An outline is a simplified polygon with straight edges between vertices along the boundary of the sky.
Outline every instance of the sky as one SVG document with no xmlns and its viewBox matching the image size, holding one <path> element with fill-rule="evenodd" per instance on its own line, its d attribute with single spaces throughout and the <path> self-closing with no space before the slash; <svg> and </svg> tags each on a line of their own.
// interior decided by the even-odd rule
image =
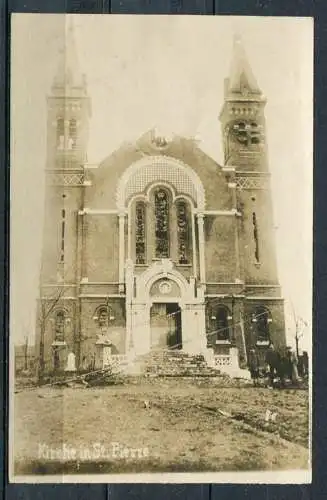
<svg viewBox="0 0 327 500">
<path fill-rule="evenodd" d="M 32 340 L 35 326 L 42 234 L 44 197 L 44 176 L 46 153 L 46 101 L 56 69 L 65 31 L 65 17 L 73 17 L 76 43 L 81 69 L 87 76 L 89 93 L 92 103 L 88 157 L 90 163 L 99 163 L 125 141 L 132 142 L 154 126 L 166 135 L 174 134 L 197 138 L 201 148 L 223 166 L 222 138 L 218 116 L 223 103 L 223 82 L 230 69 L 234 35 L 240 35 L 256 80 L 267 99 L 266 112 L 268 149 L 274 207 L 274 218 L 279 276 L 284 295 L 288 344 L 294 344 L 294 312 L 308 323 L 301 341 L 301 349 L 311 349 L 312 287 L 312 182 L 313 160 L 313 21 L 308 18 L 278 18 L 219 16 L 160 16 L 17 14 L 12 17 L 11 122 L 11 302 L 10 308 L 11 338 L 19 344 L 27 334 Z"/>
</svg>

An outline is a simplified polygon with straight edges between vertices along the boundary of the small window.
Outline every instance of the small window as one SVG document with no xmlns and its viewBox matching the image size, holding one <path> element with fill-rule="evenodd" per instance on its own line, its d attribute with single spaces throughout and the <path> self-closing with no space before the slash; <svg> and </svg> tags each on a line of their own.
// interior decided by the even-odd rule
<svg viewBox="0 0 327 500">
<path fill-rule="evenodd" d="M 95 313 L 93 317 L 96 323 L 99 328 L 105 328 L 109 327 L 111 321 L 115 319 L 113 315 L 112 308 L 108 305 L 102 305 L 96 309 Z"/>
</svg>

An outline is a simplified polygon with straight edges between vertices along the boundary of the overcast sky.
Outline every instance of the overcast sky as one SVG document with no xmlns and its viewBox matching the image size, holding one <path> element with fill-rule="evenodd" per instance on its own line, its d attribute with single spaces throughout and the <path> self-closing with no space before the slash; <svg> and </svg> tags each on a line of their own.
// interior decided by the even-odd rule
<svg viewBox="0 0 327 500">
<path fill-rule="evenodd" d="M 313 117 L 312 113 L 313 79 L 313 24 L 311 19 L 189 16 L 126 16 L 75 15 L 74 20 L 76 42 L 81 67 L 87 76 L 93 111 L 91 122 L 88 154 L 90 163 L 100 162 L 124 141 L 133 141 L 155 125 L 163 132 L 195 137 L 200 141 L 200 147 L 218 162 L 223 165 L 222 141 L 218 117 L 223 101 L 223 80 L 229 74 L 234 34 L 241 35 L 254 74 L 267 99 L 266 113 L 270 168 L 272 180 L 279 275 L 286 303 L 286 322 L 290 342 L 294 329 L 290 305 L 292 301 L 297 313 L 311 324 L 312 268 L 312 146 Z M 32 335 L 35 327 L 35 302 L 38 288 L 41 242 L 45 157 L 46 123 L 46 100 L 56 68 L 64 34 L 65 15 L 20 14 L 13 17 L 12 46 L 12 87 L 11 236 L 11 321 L 13 338 L 19 342 L 27 332 Z M 309 348 L 311 333 L 308 327 L 302 347 Z"/>
</svg>

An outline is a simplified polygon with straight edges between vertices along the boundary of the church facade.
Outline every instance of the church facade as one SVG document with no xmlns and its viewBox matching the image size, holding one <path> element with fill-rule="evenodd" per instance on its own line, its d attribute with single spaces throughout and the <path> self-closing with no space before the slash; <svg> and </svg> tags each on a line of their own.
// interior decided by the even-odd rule
<svg viewBox="0 0 327 500">
<path fill-rule="evenodd" d="M 270 182 L 265 133 L 265 99 L 252 72 L 240 41 L 235 42 L 231 73 L 226 80 L 220 119 L 225 162 L 221 166 L 201 150 L 195 140 L 176 136 L 170 138 L 159 136 L 155 130 L 148 131 L 133 144 L 125 144 L 97 165 L 88 164 L 87 155 L 91 102 L 85 77 L 80 73 L 72 31 L 69 30 L 65 57 L 60 65 L 48 98 L 46 188 L 37 342 L 43 370 L 63 369 L 68 353 L 75 353 L 77 369 L 88 370 L 95 366 L 99 345 L 109 345 L 111 354 L 126 354 L 132 359 L 157 349 L 178 349 L 191 354 L 202 354 L 206 357 L 227 355 L 233 347 L 237 353 L 239 366 L 246 366 L 248 350 L 256 346 L 263 361 L 269 342 L 278 347 L 285 345 L 284 305 L 278 280 Z"/>
</svg>

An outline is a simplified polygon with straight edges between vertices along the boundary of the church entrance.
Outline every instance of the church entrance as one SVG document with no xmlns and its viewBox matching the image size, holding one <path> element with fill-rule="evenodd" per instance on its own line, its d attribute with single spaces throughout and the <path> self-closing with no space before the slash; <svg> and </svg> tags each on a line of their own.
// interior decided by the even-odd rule
<svg viewBox="0 0 327 500">
<path fill-rule="evenodd" d="M 182 349 L 182 335 L 181 314 L 181 310 L 178 303 L 154 303 L 151 308 L 150 315 L 151 341 L 151 348 L 154 349 L 166 348 L 173 349 Z"/>
</svg>

